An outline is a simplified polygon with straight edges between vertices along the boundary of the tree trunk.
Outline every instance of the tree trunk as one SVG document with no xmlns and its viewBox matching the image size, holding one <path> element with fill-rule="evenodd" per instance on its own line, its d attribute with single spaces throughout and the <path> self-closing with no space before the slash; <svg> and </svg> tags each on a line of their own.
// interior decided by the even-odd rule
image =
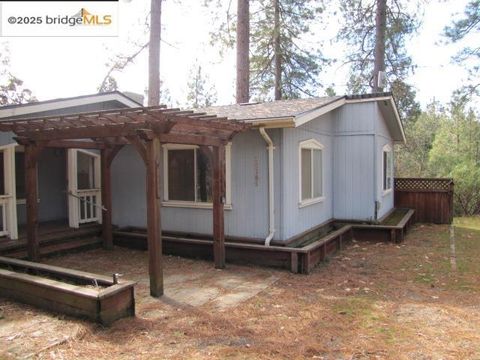
<svg viewBox="0 0 480 360">
<path fill-rule="evenodd" d="M 236 59 L 237 63 L 236 94 L 236 103 L 245 103 L 249 102 L 249 37 L 250 33 L 249 18 L 249 0 L 238 0 L 237 9 L 237 50 Z"/>
<path fill-rule="evenodd" d="M 161 29 L 161 6 L 162 0 L 151 0 L 151 13 L 150 30 L 149 53 L 149 65 L 148 102 L 148 106 L 154 106 L 159 105 L 160 99 L 160 51 Z"/>
<path fill-rule="evenodd" d="M 280 7 L 279 0 L 273 0 L 274 8 L 274 36 L 273 40 L 274 44 L 274 62 L 275 66 L 274 87 L 274 99 L 279 101 L 282 97 L 282 88 L 281 90 L 282 82 L 282 63 L 280 41 Z"/>
<path fill-rule="evenodd" d="M 386 23 L 386 0 L 376 0 L 376 29 L 375 44 L 373 81 L 372 92 L 375 93 L 383 91 L 383 85 L 379 83 L 379 72 L 385 72 L 385 45 Z"/>
</svg>

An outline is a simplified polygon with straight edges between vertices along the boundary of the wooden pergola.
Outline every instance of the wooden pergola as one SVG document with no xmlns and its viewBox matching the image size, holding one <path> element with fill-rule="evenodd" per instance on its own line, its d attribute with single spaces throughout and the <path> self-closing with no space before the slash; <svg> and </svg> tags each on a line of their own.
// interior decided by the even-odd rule
<svg viewBox="0 0 480 360">
<path fill-rule="evenodd" d="M 161 143 L 169 143 L 197 145 L 213 162 L 213 249 L 215 268 L 225 268 L 224 225 L 225 177 L 225 145 L 238 133 L 249 129 L 248 124 L 206 114 L 161 107 L 142 107 L 132 109 L 112 110 L 57 116 L 23 119 L 0 122 L 0 131 L 10 131 L 16 134 L 16 141 L 25 147 L 26 204 L 27 216 L 27 239 L 29 260 L 35 261 L 39 260 L 37 174 L 38 160 L 42 150 L 48 147 L 83 149 L 99 149 L 101 153 L 101 183 L 102 205 L 106 210 L 102 212 L 103 236 L 103 244 L 106 249 L 113 248 L 112 219 L 111 165 L 113 160 L 123 146 L 130 144 L 134 146 L 145 163 L 146 174 L 147 228 L 149 259 L 149 270 L 151 295 L 157 297 L 163 294 L 162 242 L 160 212 L 161 204 L 159 156 Z"/>
</svg>

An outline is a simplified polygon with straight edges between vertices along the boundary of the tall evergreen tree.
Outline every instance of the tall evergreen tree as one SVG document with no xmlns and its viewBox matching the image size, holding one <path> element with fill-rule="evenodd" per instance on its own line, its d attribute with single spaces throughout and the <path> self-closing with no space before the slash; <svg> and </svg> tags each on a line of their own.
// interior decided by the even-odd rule
<svg viewBox="0 0 480 360">
<path fill-rule="evenodd" d="M 250 78 L 250 56 L 249 49 L 250 25 L 249 0 L 238 0 L 237 9 L 236 48 L 236 99 L 237 103 L 245 103 L 249 101 L 249 92 L 250 88 L 249 84 Z"/>
<path fill-rule="evenodd" d="M 319 50 L 308 49 L 303 38 L 310 34 L 310 25 L 323 10 L 315 0 L 257 0 L 251 15 L 252 42 L 251 51 L 251 90 L 259 98 L 273 98 L 277 100 L 287 98 L 297 98 L 304 95 L 312 96 L 319 85 L 318 77 L 322 64 L 326 61 Z"/>
<path fill-rule="evenodd" d="M 480 0 L 471 0 L 465 7 L 463 16 L 459 19 L 454 21 L 444 29 L 444 34 L 451 42 L 456 43 L 466 39 L 470 37 L 477 36 L 480 31 Z M 476 46 L 466 46 L 454 57 L 454 61 L 463 65 L 466 63 L 466 60 L 473 60 L 474 65 L 468 68 L 470 84 L 466 85 L 460 92 L 465 96 L 480 95 L 480 78 L 479 74 L 480 66 L 480 47 Z"/>
<path fill-rule="evenodd" d="M 346 64 L 350 65 L 350 78 L 348 82 L 348 90 L 353 93 L 360 93 L 370 91 L 383 91 L 383 87 L 378 87 L 378 79 L 379 71 L 384 71 L 387 84 L 397 98 L 404 98 L 401 105 L 401 111 L 404 115 L 417 114 L 419 106 L 415 99 L 415 91 L 404 81 L 415 68 L 411 58 L 406 51 L 405 44 L 406 39 L 416 31 L 420 23 L 419 17 L 420 3 L 417 3 L 417 12 L 407 10 L 407 2 L 399 0 L 340 0 L 340 6 L 343 17 L 343 24 L 339 32 L 338 40 L 342 41 L 348 46 Z M 394 93 L 401 89 L 401 93 Z"/>
<path fill-rule="evenodd" d="M 326 61 L 319 50 L 310 49 L 307 44 L 306 38 L 312 35 L 310 25 L 317 20 L 323 10 L 320 0 L 249 0 L 250 16 L 249 22 L 250 32 L 250 67 L 250 97 L 254 96 L 257 100 L 295 98 L 314 95 L 319 84 L 318 77 L 322 66 Z M 221 48 L 232 47 L 235 43 L 235 38 L 231 35 L 234 30 L 239 30 L 240 20 L 235 18 L 228 7 L 226 18 L 211 35 L 212 43 L 219 44 Z M 212 0 L 206 0 L 207 5 L 213 3 L 218 4 Z M 245 56 L 245 46 L 240 52 Z M 241 12 L 244 16 L 245 7 Z M 246 0 L 238 0 L 242 3 Z"/>
<path fill-rule="evenodd" d="M 161 30 L 161 26 L 162 0 L 151 0 L 150 27 L 150 31 L 148 67 L 148 100 L 147 102 L 149 106 L 154 106 L 159 105 L 160 101 L 160 52 Z"/>
<path fill-rule="evenodd" d="M 195 108 L 206 107 L 210 106 L 215 103 L 217 98 L 217 94 L 215 89 L 209 82 L 209 78 L 204 74 L 200 65 L 196 65 L 190 72 L 188 87 L 187 102 L 187 107 Z"/>
</svg>

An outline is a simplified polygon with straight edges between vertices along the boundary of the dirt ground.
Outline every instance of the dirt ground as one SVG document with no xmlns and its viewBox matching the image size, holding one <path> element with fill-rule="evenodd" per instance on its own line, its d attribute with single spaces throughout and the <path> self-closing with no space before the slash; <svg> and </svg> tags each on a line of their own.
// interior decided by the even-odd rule
<svg viewBox="0 0 480 360">
<path fill-rule="evenodd" d="M 115 271 L 123 273 L 126 278 L 140 281 L 136 288 L 137 317 L 117 321 L 110 329 L 84 321 L 56 315 L 5 300 L 0 298 L 0 359 L 31 357 L 45 359 L 213 359 L 291 359 L 302 358 L 325 359 L 480 359 L 480 219 L 457 220 L 455 231 L 455 251 L 453 255 L 448 226 L 432 225 L 417 225 L 402 244 L 364 243 L 353 242 L 308 276 L 291 274 L 286 271 L 231 265 L 222 271 L 214 270 L 212 263 L 165 256 L 166 296 L 158 301 L 148 296 L 146 253 L 117 248 L 112 252 L 97 250 L 47 259 L 48 263 L 99 273 L 110 274 Z"/>
</svg>

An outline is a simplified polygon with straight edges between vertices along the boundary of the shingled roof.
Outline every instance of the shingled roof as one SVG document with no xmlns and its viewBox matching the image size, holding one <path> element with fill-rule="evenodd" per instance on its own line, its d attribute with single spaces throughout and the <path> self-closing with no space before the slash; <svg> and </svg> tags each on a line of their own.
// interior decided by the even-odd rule
<svg viewBox="0 0 480 360">
<path fill-rule="evenodd" d="M 227 118 L 230 120 L 235 120 L 247 122 L 252 124 L 256 127 L 274 128 L 297 127 L 306 123 L 334 110 L 346 104 L 362 102 L 377 102 L 382 105 L 378 107 L 382 113 L 395 141 L 405 142 L 405 136 L 402 123 L 393 96 L 389 91 L 382 93 L 322 97 L 303 99 L 280 100 L 261 103 L 249 103 L 220 106 L 212 106 L 194 110 L 209 114 Z"/>
<path fill-rule="evenodd" d="M 328 97 L 323 97 L 303 99 L 282 100 L 260 103 L 249 103 L 220 106 L 214 106 L 203 108 L 200 110 L 209 114 L 214 114 L 221 117 L 225 117 L 232 119 L 246 121 L 263 119 L 261 120 L 274 119 L 296 117 L 310 111 L 321 108 L 338 100 L 344 98 L 344 96 L 336 96 Z"/>
</svg>

